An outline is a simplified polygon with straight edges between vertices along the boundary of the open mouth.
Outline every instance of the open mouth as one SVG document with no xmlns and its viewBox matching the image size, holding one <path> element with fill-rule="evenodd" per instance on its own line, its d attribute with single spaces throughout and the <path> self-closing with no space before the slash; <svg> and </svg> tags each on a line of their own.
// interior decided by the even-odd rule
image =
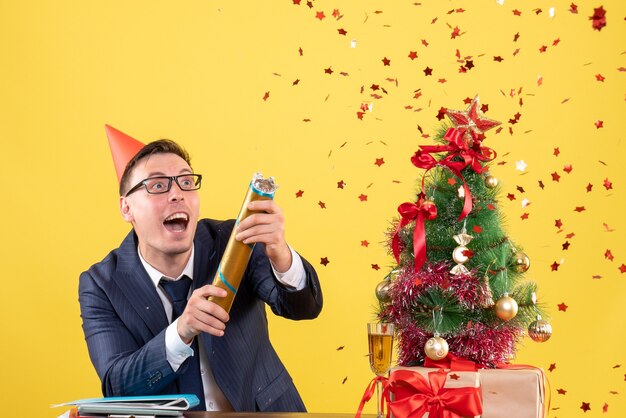
<svg viewBox="0 0 626 418">
<path fill-rule="evenodd" d="M 189 221 L 188 215 L 184 213 L 179 212 L 173 214 L 169 216 L 164 220 L 163 224 L 168 231 L 173 232 L 181 232 L 185 231 Z"/>
</svg>

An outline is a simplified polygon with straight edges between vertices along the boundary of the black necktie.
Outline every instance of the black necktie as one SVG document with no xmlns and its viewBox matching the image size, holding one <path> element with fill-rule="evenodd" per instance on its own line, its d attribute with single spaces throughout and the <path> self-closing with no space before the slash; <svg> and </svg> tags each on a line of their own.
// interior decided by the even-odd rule
<svg viewBox="0 0 626 418">
<path fill-rule="evenodd" d="M 204 393 L 200 371 L 199 350 L 197 339 L 195 337 L 190 347 L 194 350 L 194 355 L 189 357 L 180 367 L 178 371 L 178 385 L 180 393 L 185 394 L 194 394 L 201 400 L 199 405 L 190 409 L 197 410 L 206 410 L 205 404 Z M 190 287 L 192 282 L 188 276 L 183 276 L 175 281 L 171 280 L 161 279 L 160 284 L 172 303 L 172 322 L 181 315 L 185 308 Z"/>
</svg>

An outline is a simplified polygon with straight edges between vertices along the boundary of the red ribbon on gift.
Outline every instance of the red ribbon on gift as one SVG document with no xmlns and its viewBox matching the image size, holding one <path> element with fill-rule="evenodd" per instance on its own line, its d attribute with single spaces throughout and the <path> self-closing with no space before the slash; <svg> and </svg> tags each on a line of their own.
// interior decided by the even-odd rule
<svg viewBox="0 0 626 418">
<path fill-rule="evenodd" d="M 391 373 L 386 390 L 396 393 L 399 390 L 408 395 L 389 403 L 389 407 L 394 416 L 400 418 L 421 418 L 427 411 L 430 418 L 459 418 L 463 416 L 473 416 L 482 414 L 482 399 L 479 387 L 444 388 L 447 372 L 443 370 L 428 372 L 428 380 L 418 373 L 410 370 L 397 370 Z"/>
<path fill-rule="evenodd" d="M 449 143 L 446 145 L 420 145 L 420 148 L 411 159 L 412 162 L 416 167 L 425 169 L 427 171 L 437 166 L 446 167 L 463 182 L 464 194 L 464 205 L 458 220 L 464 219 L 472 210 L 472 200 L 469 188 L 461 172 L 465 167 L 470 166 L 475 172 L 480 174 L 486 170 L 481 163 L 493 160 L 496 156 L 495 151 L 488 147 L 481 146 L 480 141 L 475 141 L 470 145 L 464 138 L 464 130 L 449 128 L 443 138 Z M 438 153 L 448 151 L 448 155 L 441 160 L 437 160 L 431 153 Z M 422 190 L 424 190 L 424 184 L 425 172 L 422 181 Z M 463 161 L 453 160 L 459 156 Z"/>
<path fill-rule="evenodd" d="M 421 195 L 417 203 L 405 202 L 398 207 L 398 211 L 401 217 L 392 240 L 392 250 L 396 260 L 400 265 L 400 255 L 401 249 L 399 233 L 401 229 L 415 219 L 415 225 L 413 235 L 414 271 L 418 272 L 426 260 L 426 238 L 424 220 L 432 220 L 436 218 L 437 214 L 437 209 L 434 203 L 424 199 Z"/>
<path fill-rule="evenodd" d="M 447 369 L 451 371 L 477 371 L 478 369 L 483 367 L 472 361 L 455 355 L 449 352 L 445 358 L 438 360 L 433 360 L 427 357 L 424 363 L 424 367 L 433 368 Z"/>
<path fill-rule="evenodd" d="M 376 386 L 377 382 L 381 382 L 383 389 L 380 400 L 381 404 L 381 411 L 385 412 L 384 411 L 385 407 L 385 398 L 388 402 L 388 397 L 386 388 L 388 383 L 388 379 L 383 376 L 376 376 L 371 380 L 366 389 L 364 393 L 358 408 L 355 418 L 360 418 L 363 409 L 365 404 L 371 399 L 375 391 Z M 389 417 L 389 411 L 387 411 L 387 417 Z"/>
</svg>

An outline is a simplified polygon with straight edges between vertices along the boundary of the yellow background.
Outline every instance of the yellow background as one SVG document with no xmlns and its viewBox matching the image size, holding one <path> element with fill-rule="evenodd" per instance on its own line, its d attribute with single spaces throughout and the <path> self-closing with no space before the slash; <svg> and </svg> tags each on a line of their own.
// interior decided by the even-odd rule
<svg viewBox="0 0 626 418">
<path fill-rule="evenodd" d="M 499 164 L 491 170 L 504 187 L 500 203 L 510 236 L 525 248 L 533 263 L 528 276 L 540 284 L 539 300 L 552 312 L 553 339 L 541 345 L 526 339 L 515 361 L 550 368 L 553 416 L 626 416 L 625 318 L 626 276 L 618 268 L 626 262 L 624 209 L 625 5 L 624 1 L 578 2 L 578 14 L 569 11 L 570 1 L 353 1 L 315 0 L 312 8 L 285 0 L 271 2 L 215 1 L 5 1 L 0 4 L 0 103 L 2 206 L 0 261 L 2 272 L 0 399 L 13 415 L 39 417 L 60 415 L 62 409 L 49 410 L 49 404 L 100 395 L 99 383 L 86 353 L 77 300 L 78 275 L 119 244 L 129 229 L 118 214 L 115 176 L 103 128 L 106 122 L 143 141 L 166 137 L 179 141 L 190 150 L 196 170 L 204 175 L 202 215 L 221 219 L 235 217 L 253 171 L 275 176 L 280 186 L 276 199 L 286 212 L 288 241 L 318 268 L 325 296 L 325 309 L 317 321 L 297 323 L 271 318 L 272 338 L 312 412 L 354 412 L 371 375 L 366 358 L 366 322 L 374 317 L 374 288 L 394 264 L 381 243 L 399 204 L 412 199 L 421 173 L 408 160 L 419 145 L 433 143 L 418 132 L 432 135 L 440 124 L 436 117 L 439 108 L 465 109 L 464 99 L 479 94 L 489 117 L 502 121 L 502 132 L 488 131 L 486 144 L 497 150 Z M 607 11 L 607 27 L 594 31 L 588 18 L 601 3 Z M 474 68 L 460 74 L 456 51 L 462 59 L 472 57 Z M 373 104 L 360 121 L 356 116 L 361 104 Z M 517 160 L 528 164 L 524 172 L 515 169 Z M 507 122 L 518 112 L 522 115 L 517 124 Z M 452 30 L 458 26 L 461 36 L 452 39 Z M 582 402 L 590 403 L 590 412 L 582 412 Z M 612 190 L 602 186 L 605 178 L 612 182 Z M 524 209 L 520 204 L 525 197 L 532 203 Z M 609 249 L 615 260 L 604 258 Z"/>
</svg>

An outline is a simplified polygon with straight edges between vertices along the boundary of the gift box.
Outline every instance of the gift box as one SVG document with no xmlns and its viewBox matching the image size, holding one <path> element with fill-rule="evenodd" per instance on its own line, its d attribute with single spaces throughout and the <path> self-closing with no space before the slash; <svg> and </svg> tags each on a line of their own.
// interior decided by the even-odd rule
<svg viewBox="0 0 626 418">
<path fill-rule="evenodd" d="M 481 411 L 481 397 L 479 379 L 479 373 L 471 371 L 453 371 L 435 368 L 417 367 L 399 367 L 392 368 L 386 389 L 389 393 L 389 408 L 394 418 L 416 417 L 479 418 Z"/>
<path fill-rule="evenodd" d="M 452 371 L 448 369 L 443 369 L 424 367 L 396 367 L 392 369 L 390 384 L 395 371 L 402 370 L 417 373 L 425 378 L 432 372 L 441 370 L 447 373 L 444 388 L 479 387 L 479 395 L 481 400 L 482 412 L 479 416 L 483 418 L 543 418 L 547 412 L 545 386 L 545 376 L 542 370 L 531 366 L 515 365 L 506 365 L 498 369 L 479 369 L 475 372 L 467 371 Z M 402 385 L 396 385 L 390 396 L 392 412 L 394 402 L 414 396 L 415 390 Z M 394 414 L 394 418 L 406 418 L 406 413 Z M 466 399 L 468 403 L 476 402 L 473 396 Z M 423 417 L 429 417 L 426 413 Z"/>
<path fill-rule="evenodd" d="M 483 418 L 497 418 L 506 416 L 508 418 L 544 418 L 546 411 L 545 377 L 543 371 L 538 368 L 510 365 L 509 368 L 495 369 L 479 369 L 483 403 Z"/>
</svg>

